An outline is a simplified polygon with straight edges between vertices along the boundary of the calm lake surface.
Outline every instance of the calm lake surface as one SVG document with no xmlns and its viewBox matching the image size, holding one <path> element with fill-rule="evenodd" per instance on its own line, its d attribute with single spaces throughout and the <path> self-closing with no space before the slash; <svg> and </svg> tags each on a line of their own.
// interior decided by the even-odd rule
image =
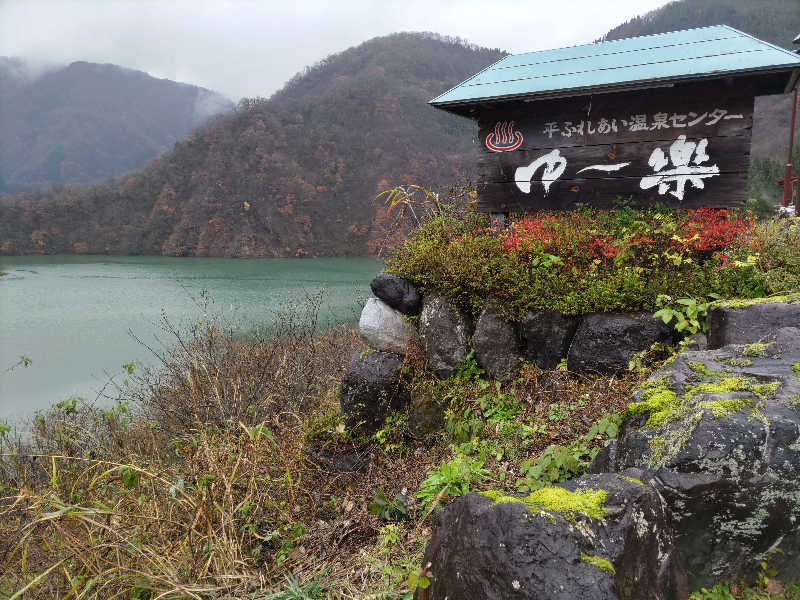
<svg viewBox="0 0 800 600">
<path fill-rule="evenodd" d="M 273 325 L 280 312 L 324 289 L 319 321 L 321 328 L 343 322 L 357 322 L 363 300 L 369 295 L 369 282 L 382 267 L 382 261 L 372 258 L 264 259 L 247 260 L 203 258 L 80 256 L 38 256 L 34 257 L 0 257 L 0 292 L 0 419 L 13 421 L 74 395 L 93 401 L 110 376 L 121 377 L 123 363 L 156 364 L 149 351 L 129 335 L 129 330 L 149 344 L 162 348 L 171 341 L 161 326 L 162 315 L 183 331 L 201 318 L 216 317 L 244 336 L 255 328 Z M 23 355 L 33 362 L 26 368 L 21 365 L 9 370 Z"/>
</svg>

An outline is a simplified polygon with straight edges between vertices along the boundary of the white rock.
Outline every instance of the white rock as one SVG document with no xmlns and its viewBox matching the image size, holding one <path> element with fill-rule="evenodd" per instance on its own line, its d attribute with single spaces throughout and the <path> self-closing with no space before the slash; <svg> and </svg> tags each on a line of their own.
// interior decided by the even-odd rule
<svg viewBox="0 0 800 600">
<path fill-rule="evenodd" d="M 413 336 L 415 331 L 413 326 L 405 320 L 402 314 L 377 298 L 369 298 L 361 314 L 359 324 L 360 336 L 373 348 L 380 351 L 398 354 L 404 354 L 407 345 Z"/>
</svg>

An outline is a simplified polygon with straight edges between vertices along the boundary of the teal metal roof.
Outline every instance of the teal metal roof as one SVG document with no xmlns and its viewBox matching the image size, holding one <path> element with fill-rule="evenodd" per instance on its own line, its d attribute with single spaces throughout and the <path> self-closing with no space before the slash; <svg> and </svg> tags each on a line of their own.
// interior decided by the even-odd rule
<svg viewBox="0 0 800 600">
<path fill-rule="evenodd" d="M 724 76 L 729 74 L 796 69 L 800 68 L 800 56 L 725 25 L 707 27 L 507 56 L 431 101 L 434 106 L 448 108 L 454 105 L 521 97 L 578 95 L 601 89 L 623 89 L 668 81 Z"/>
</svg>

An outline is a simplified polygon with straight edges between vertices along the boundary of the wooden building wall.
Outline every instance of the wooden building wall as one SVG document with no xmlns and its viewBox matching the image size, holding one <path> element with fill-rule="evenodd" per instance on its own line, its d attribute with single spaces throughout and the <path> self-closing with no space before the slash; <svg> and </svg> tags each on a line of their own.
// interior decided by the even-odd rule
<svg viewBox="0 0 800 600">
<path fill-rule="evenodd" d="M 656 203 L 685 208 L 704 206 L 714 207 L 743 205 L 746 201 L 755 88 L 730 80 L 660 87 L 639 91 L 551 100 L 507 102 L 477 109 L 479 151 L 478 209 L 488 212 L 501 212 L 569 209 L 580 203 L 610 209 L 618 198 L 642 207 Z"/>
</svg>

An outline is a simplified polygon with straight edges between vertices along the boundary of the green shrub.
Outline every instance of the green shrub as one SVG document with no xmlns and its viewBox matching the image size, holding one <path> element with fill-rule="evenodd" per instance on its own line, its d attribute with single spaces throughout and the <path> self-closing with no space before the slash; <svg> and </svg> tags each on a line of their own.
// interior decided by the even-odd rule
<svg viewBox="0 0 800 600">
<path fill-rule="evenodd" d="M 519 319 L 530 309 L 554 309 L 566 314 L 621 310 L 656 310 L 659 295 L 696 299 L 700 305 L 712 296 L 754 298 L 795 289 L 800 285 L 800 234 L 797 227 L 770 221 L 759 225 L 749 216 L 721 210 L 701 209 L 694 211 L 637 211 L 627 208 L 611 211 L 583 210 L 560 213 L 539 213 L 516 222 L 507 231 L 497 231 L 484 216 L 471 213 L 458 217 L 445 206 L 417 228 L 394 252 L 387 264 L 387 271 L 409 278 L 427 291 L 451 296 L 476 314 L 493 298 L 507 318 Z"/>
</svg>

